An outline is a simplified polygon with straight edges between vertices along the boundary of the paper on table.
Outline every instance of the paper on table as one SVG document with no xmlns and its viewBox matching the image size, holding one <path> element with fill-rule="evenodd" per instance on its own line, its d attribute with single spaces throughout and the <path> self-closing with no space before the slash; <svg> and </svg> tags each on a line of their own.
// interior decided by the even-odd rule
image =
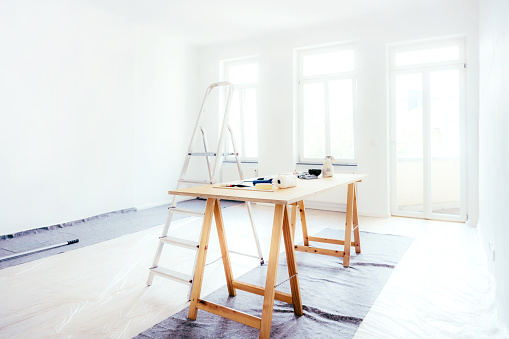
<svg viewBox="0 0 509 339">
<path fill-rule="evenodd" d="M 244 190 L 256 191 L 265 192 L 273 192 L 278 188 L 273 186 L 273 189 L 268 190 L 264 189 L 258 189 L 254 187 L 236 187 L 215 185 L 212 187 L 217 188 L 233 189 Z"/>
</svg>

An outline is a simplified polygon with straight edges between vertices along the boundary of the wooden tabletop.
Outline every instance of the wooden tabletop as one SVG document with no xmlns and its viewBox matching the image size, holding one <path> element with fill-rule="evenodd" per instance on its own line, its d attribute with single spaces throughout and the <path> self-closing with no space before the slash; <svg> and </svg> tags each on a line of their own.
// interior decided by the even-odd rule
<svg viewBox="0 0 509 339">
<path fill-rule="evenodd" d="M 224 199 L 231 200 L 257 202 L 276 204 L 290 204 L 310 197 L 332 188 L 342 185 L 348 184 L 360 181 L 368 175 L 363 174 L 335 174 L 333 177 L 308 180 L 299 179 L 296 187 L 281 189 L 270 191 L 236 188 L 219 188 L 217 184 L 204 186 L 192 187 L 167 192 L 172 195 L 192 196 L 192 197 Z"/>
</svg>

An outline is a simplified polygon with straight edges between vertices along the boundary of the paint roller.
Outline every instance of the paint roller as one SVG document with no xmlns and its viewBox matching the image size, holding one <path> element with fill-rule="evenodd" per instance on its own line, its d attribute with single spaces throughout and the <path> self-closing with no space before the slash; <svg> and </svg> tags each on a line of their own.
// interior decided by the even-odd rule
<svg viewBox="0 0 509 339">
<path fill-rule="evenodd" d="M 1 257 L 0 260 L 1 261 L 9 259 L 16 257 L 25 255 L 33 253 L 50 249 L 58 247 L 65 246 L 77 243 L 79 242 L 79 239 L 74 239 L 76 240 L 72 240 L 57 244 L 39 248 L 23 252 L 13 254 L 5 257 Z"/>
</svg>

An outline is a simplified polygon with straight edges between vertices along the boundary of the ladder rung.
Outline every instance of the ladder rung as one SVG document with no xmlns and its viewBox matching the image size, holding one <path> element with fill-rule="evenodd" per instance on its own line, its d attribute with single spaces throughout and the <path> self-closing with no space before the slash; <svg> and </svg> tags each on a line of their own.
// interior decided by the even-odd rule
<svg viewBox="0 0 509 339">
<path fill-rule="evenodd" d="M 193 153 L 188 153 L 188 155 L 193 156 L 216 156 L 217 153 L 215 152 L 191 152 Z M 222 155 L 225 156 L 229 156 L 238 155 L 238 154 L 231 152 L 223 152 Z"/>
<path fill-rule="evenodd" d="M 192 282 L 192 277 L 183 273 L 164 268 L 155 266 L 157 267 L 154 267 L 150 268 L 150 271 L 157 275 L 183 283 L 187 284 L 191 284 Z"/>
<path fill-rule="evenodd" d="M 167 236 L 163 237 L 160 237 L 160 241 L 164 243 L 191 249 L 197 250 L 199 247 L 199 242 L 173 237 Z"/>
<path fill-rule="evenodd" d="M 172 213 L 182 214 L 191 216 L 204 217 L 205 213 L 202 211 L 191 209 L 178 208 L 174 207 L 170 207 L 169 210 Z"/>
<path fill-rule="evenodd" d="M 197 184 L 208 185 L 213 183 L 211 181 L 201 180 L 191 180 L 181 179 L 183 180 L 178 180 L 179 183 L 192 184 Z"/>
</svg>

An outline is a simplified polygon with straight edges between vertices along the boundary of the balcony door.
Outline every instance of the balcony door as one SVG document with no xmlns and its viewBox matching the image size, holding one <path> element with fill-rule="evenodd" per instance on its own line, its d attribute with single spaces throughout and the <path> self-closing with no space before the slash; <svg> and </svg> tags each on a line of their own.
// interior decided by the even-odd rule
<svg viewBox="0 0 509 339">
<path fill-rule="evenodd" d="M 466 221 L 466 156 L 465 141 L 466 119 L 465 98 L 466 64 L 464 60 L 464 44 L 462 40 L 450 40 L 436 44 L 428 43 L 424 45 L 398 46 L 391 51 L 390 94 L 392 161 L 392 215 L 441 220 Z"/>
</svg>

